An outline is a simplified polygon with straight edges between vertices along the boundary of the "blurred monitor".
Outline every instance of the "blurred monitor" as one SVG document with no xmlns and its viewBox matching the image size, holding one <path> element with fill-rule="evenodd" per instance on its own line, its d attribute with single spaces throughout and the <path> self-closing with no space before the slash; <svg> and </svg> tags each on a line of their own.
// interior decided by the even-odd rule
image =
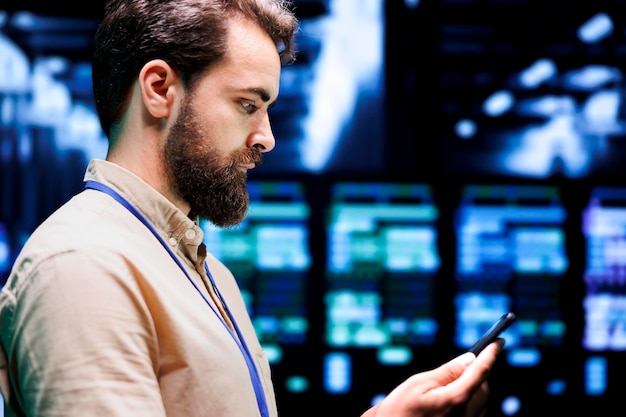
<svg viewBox="0 0 626 417">
<path fill-rule="evenodd" d="M 623 61 L 626 57 L 624 1 L 583 2 L 574 0 L 547 0 L 539 2 L 507 0 L 480 1 L 472 0 L 410 1 L 388 3 L 388 24 L 395 29 L 387 32 L 390 44 L 399 44 L 403 53 L 387 56 L 389 103 L 401 111 L 402 104 L 411 106 L 413 121 L 409 126 L 412 138 L 398 148 L 411 150 L 408 155 L 425 153 L 433 158 L 423 160 L 429 171 L 460 177 L 470 176 L 539 179 L 559 178 L 565 179 L 602 178 L 626 174 L 620 162 L 626 157 L 626 122 Z M 412 63 L 404 58 L 409 55 L 415 57 Z"/>
<path fill-rule="evenodd" d="M 507 348 L 519 347 L 537 349 L 543 346 L 558 346 L 563 343 L 566 330 L 562 292 L 564 277 L 569 265 L 564 226 L 567 213 L 561 203 L 558 188 L 543 186 L 498 185 L 467 185 L 464 189 L 456 220 L 457 246 L 456 279 L 458 287 L 455 302 L 457 318 L 456 343 L 461 347 L 468 348 L 501 316 L 509 311 L 515 312 L 520 319 L 507 332 Z"/>
<path fill-rule="evenodd" d="M 583 339 L 583 346 L 590 351 L 626 351 L 626 188 L 616 187 L 594 187 L 591 192 L 588 204 L 583 213 L 583 231 L 586 242 L 586 268 L 584 273 L 585 295 L 583 303 L 585 312 L 585 323 Z"/>
<path fill-rule="evenodd" d="M 295 2 L 295 11 L 300 18 L 301 28 L 296 37 L 299 52 L 295 63 L 283 67 L 278 101 L 270 111 L 270 118 L 276 140 L 276 148 L 266 156 L 266 162 L 254 174 L 295 172 L 316 174 L 333 173 L 382 172 L 384 160 L 384 4 L 382 0 L 310 0 Z"/>
<path fill-rule="evenodd" d="M 332 369 L 344 369 L 351 361 L 349 349 L 376 349 L 379 364 L 395 366 L 412 361 L 412 347 L 433 345 L 437 339 L 438 323 L 435 314 L 434 281 L 440 265 L 435 224 L 438 216 L 429 186 L 409 183 L 339 182 L 332 185 L 328 210 L 327 227 L 326 292 L 324 296 L 326 315 L 325 342 L 330 349 L 326 359 L 325 382 L 328 392 L 339 393 L 348 391 L 352 385 L 349 373 L 338 373 Z"/>
<path fill-rule="evenodd" d="M 218 228 L 205 220 L 202 224 L 205 235 L 204 240 L 208 251 L 218 258 L 231 270 L 239 285 L 258 336 L 272 363 L 281 361 L 284 345 L 304 345 L 308 339 L 310 317 L 306 307 L 307 278 L 311 262 L 308 226 L 310 209 L 305 200 L 303 185 L 292 182 L 250 182 L 248 186 L 250 194 L 250 205 L 248 214 L 241 224 L 228 228 Z"/>
<path fill-rule="evenodd" d="M 585 288 L 582 304 L 584 311 L 584 325 L 582 337 L 582 346 L 589 353 L 585 361 L 585 391 L 588 395 L 600 397 L 621 391 L 618 375 L 625 371 L 624 361 L 619 359 L 619 353 L 626 351 L 626 188 L 622 187 L 595 186 L 590 191 L 587 203 L 582 214 L 582 230 L 585 241 L 586 266 L 583 277 Z"/>
<path fill-rule="evenodd" d="M 575 395 L 584 377 L 572 374 L 572 364 L 569 359 L 578 346 L 572 346 L 570 336 L 579 326 L 566 320 L 571 303 L 567 301 L 568 288 L 572 295 L 568 274 L 570 267 L 566 223 L 567 217 L 574 214 L 563 205 L 560 189 L 554 186 L 509 184 L 469 184 L 462 187 L 458 208 L 455 213 L 456 257 L 454 308 L 455 312 L 454 340 L 457 346 L 467 350 L 501 316 L 509 311 L 516 313 L 518 320 L 501 335 L 505 340 L 503 358 L 498 366 L 500 377 L 494 376 L 498 381 L 493 391 L 492 403 L 501 409 L 502 415 L 526 415 L 559 407 L 568 395 Z M 519 382 L 533 380 L 532 385 Z"/>
</svg>

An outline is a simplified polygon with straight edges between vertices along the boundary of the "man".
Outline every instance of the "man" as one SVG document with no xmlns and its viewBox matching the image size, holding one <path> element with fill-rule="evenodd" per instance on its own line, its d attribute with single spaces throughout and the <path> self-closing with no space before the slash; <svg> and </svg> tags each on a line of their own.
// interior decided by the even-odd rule
<svg viewBox="0 0 626 417">
<path fill-rule="evenodd" d="M 110 139 L 106 160 L 92 160 L 85 175 L 86 189 L 60 208 L 35 231 L 22 250 L 0 295 L 0 366 L 5 372 L 0 384 L 10 415 L 79 417 L 88 416 L 207 416 L 236 417 L 277 415 L 268 362 L 257 340 L 234 277 L 219 261 L 206 252 L 197 218 L 204 217 L 221 227 L 240 223 L 247 210 L 246 174 L 275 146 L 267 110 L 277 98 L 281 65 L 294 58 L 293 35 L 298 23 L 285 4 L 276 0 L 112 0 L 106 6 L 104 19 L 97 33 L 93 67 L 94 94 L 103 130 Z M 469 417 L 481 414 L 488 398 L 486 378 L 502 345 L 495 342 L 476 358 L 468 353 L 436 369 L 410 377 L 364 416 L 444 416 L 453 410 Z"/>
</svg>

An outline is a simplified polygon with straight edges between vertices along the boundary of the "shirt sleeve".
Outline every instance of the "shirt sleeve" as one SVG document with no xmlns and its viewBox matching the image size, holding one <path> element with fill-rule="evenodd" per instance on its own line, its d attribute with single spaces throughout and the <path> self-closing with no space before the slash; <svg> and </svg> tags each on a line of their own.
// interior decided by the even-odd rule
<svg viewBox="0 0 626 417">
<path fill-rule="evenodd" d="M 151 311 L 146 301 L 145 289 L 136 278 L 132 263 L 120 256 L 109 253 L 92 253 L 72 251 L 49 258 L 32 267 L 25 261 L 20 273 L 16 307 L 13 318 L 12 341 L 8 354 L 8 360 L 18 400 L 27 416 L 47 417 L 110 416 L 123 417 L 166 416 L 158 382 L 158 341 Z"/>
</svg>

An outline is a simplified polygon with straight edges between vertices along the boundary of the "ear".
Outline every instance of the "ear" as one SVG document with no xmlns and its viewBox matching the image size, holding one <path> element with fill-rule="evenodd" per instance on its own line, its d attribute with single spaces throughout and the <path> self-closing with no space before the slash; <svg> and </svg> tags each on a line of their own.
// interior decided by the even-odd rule
<svg viewBox="0 0 626 417">
<path fill-rule="evenodd" d="M 176 95 L 178 91 L 178 76 L 168 63 L 160 59 L 156 59 L 148 62 L 143 66 L 140 72 L 138 81 L 142 99 L 147 112 L 156 119 L 166 118 L 171 115 Z"/>
</svg>

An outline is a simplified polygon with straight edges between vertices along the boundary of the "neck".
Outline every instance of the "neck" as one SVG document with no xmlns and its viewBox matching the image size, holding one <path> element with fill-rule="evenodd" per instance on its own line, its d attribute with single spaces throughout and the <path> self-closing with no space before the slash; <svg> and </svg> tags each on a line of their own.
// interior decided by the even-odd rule
<svg viewBox="0 0 626 417">
<path fill-rule="evenodd" d="M 188 216 L 190 209 L 188 203 L 178 196 L 171 184 L 170 176 L 167 170 L 163 157 L 156 146 L 147 146 L 136 149 L 131 147 L 125 148 L 123 140 L 119 140 L 116 144 L 107 154 L 106 160 L 116 164 L 135 174 L 158 192 L 164 196 Z"/>
</svg>

